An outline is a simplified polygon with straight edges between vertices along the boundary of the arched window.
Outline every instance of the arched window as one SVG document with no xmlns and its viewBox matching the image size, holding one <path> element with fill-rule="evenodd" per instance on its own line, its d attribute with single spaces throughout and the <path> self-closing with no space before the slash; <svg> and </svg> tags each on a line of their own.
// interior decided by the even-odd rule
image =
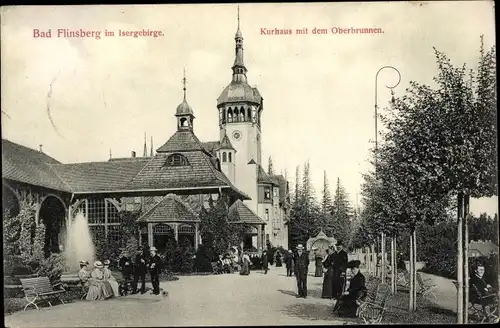
<svg viewBox="0 0 500 328">
<path fill-rule="evenodd" d="M 226 152 L 223 152 L 222 158 L 222 162 L 227 162 L 227 156 Z"/>
<path fill-rule="evenodd" d="M 98 238 L 102 238 L 104 236 L 109 236 L 115 240 L 119 240 L 121 236 L 119 209 L 112 200 L 100 198 L 99 199 L 86 199 L 75 209 L 74 214 L 81 212 L 86 217 L 91 234 L 95 243 Z"/>
<path fill-rule="evenodd" d="M 240 121 L 242 122 L 246 121 L 245 110 L 242 106 L 240 109 Z"/>
<path fill-rule="evenodd" d="M 185 224 L 183 224 L 178 227 L 178 233 L 195 233 L 195 228 L 193 226 Z"/>
<path fill-rule="evenodd" d="M 165 163 L 166 166 L 185 166 L 189 165 L 187 158 L 180 154 L 171 154 L 167 159 Z"/>
<path fill-rule="evenodd" d="M 237 108 L 235 108 L 233 112 L 233 114 L 234 122 L 238 122 L 239 118 L 239 112 Z"/>
<path fill-rule="evenodd" d="M 165 224 L 158 224 L 153 227 L 153 233 L 157 235 L 168 235 L 173 233 L 173 230 L 169 225 Z"/>
<path fill-rule="evenodd" d="M 232 154 L 230 151 L 228 154 L 228 162 L 232 162 Z"/>
<path fill-rule="evenodd" d="M 232 117 L 233 113 L 231 108 L 229 108 L 227 112 L 227 118 L 229 123 L 233 122 L 232 121 Z"/>
</svg>

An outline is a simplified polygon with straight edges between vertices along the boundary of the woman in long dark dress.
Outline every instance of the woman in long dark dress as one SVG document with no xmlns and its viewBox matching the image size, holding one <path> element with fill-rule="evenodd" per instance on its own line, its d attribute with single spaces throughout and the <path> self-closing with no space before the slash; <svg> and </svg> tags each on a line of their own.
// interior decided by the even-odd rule
<svg viewBox="0 0 500 328">
<path fill-rule="evenodd" d="M 315 252 L 315 277 L 322 277 L 323 275 L 323 259 L 318 249 Z"/>
<path fill-rule="evenodd" d="M 324 275 L 323 285 L 322 292 L 322 298 L 326 298 L 329 299 L 333 298 L 333 276 L 334 258 L 335 254 L 333 250 L 335 245 L 330 245 L 325 258 L 323 261 L 323 267 L 327 269 Z"/>
<path fill-rule="evenodd" d="M 350 279 L 349 288 L 344 292 L 335 305 L 332 312 L 337 312 L 339 316 L 344 317 L 356 317 L 358 308 L 361 303 L 360 302 L 366 295 L 367 289 L 365 283 L 365 278 L 363 274 L 359 271 L 360 261 L 349 261 L 348 266 L 351 270 L 352 274 L 352 278 Z"/>
</svg>

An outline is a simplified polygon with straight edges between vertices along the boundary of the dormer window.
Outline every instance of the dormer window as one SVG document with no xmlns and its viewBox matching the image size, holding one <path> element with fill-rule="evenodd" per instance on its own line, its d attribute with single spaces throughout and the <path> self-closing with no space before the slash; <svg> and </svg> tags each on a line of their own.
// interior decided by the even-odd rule
<svg viewBox="0 0 500 328">
<path fill-rule="evenodd" d="M 185 166 L 189 165 L 187 158 L 180 154 L 173 154 L 168 157 L 165 163 L 165 166 Z"/>
</svg>

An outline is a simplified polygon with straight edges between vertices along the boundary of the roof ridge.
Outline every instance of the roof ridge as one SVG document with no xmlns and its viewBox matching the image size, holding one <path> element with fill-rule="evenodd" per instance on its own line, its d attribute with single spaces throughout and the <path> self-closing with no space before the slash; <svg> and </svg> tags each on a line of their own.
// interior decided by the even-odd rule
<svg viewBox="0 0 500 328">
<path fill-rule="evenodd" d="M 63 164 L 50 164 L 43 162 L 43 163 L 49 167 L 49 168 L 64 185 L 68 187 L 69 190 L 73 193 L 74 193 L 74 191 L 68 183 L 63 179 L 62 178 L 58 173 L 52 166 L 55 165 L 65 165 Z"/>
<path fill-rule="evenodd" d="M 165 199 L 168 195 L 165 196 L 153 206 L 147 211 L 136 220 L 138 221 L 142 219 L 142 218 L 150 213 L 160 205 Z"/>
<path fill-rule="evenodd" d="M 191 208 L 188 203 L 184 201 L 177 195 L 173 193 L 170 193 L 165 196 L 166 197 L 167 197 L 171 195 L 171 198 L 175 201 L 176 201 L 188 210 L 188 212 L 189 212 L 197 218 L 200 216 Z"/>
</svg>

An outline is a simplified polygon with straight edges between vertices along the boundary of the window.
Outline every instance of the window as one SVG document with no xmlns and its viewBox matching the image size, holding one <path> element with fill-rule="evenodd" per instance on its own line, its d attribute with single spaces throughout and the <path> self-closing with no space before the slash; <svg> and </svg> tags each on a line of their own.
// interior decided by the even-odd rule
<svg viewBox="0 0 500 328">
<path fill-rule="evenodd" d="M 269 234 L 266 234 L 266 243 L 269 243 L 270 242 L 270 238 Z"/>
<path fill-rule="evenodd" d="M 183 155 L 179 154 L 173 154 L 168 157 L 165 164 L 167 166 L 184 166 L 189 165 L 189 164 L 187 160 Z"/>
<path fill-rule="evenodd" d="M 222 162 L 227 162 L 227 154 L 228 153 L 224 152 L 223 151 Z"/>
<path fill-rule="evenodd" d="M 79 205 L 74 212 L 74 216 L 77 212 L 82 212 L 87 218 L 90 231 L 95 243 L 100 238 L 108 236 L 115 240 L 119 240 L 121 235 L 119 209 L 110 199 L 86 199 L 81 203 Z"/>
<path fill-rule="evenodd" d="M 178 226 L 178 233 L 187 233 L 194 234 L 195 232 L 195 228 L 193 226 L 185 224 Z"/>
<path fill-rule="evenodd" d="M 228 154 L 228 162 L 232 162 L 232 154 L 230 151 Z"/>
<path fill-rule="evenodd" d="M 269 200 L 271 199 L 271 194 L 270 187 L 265 187 L 264 190 L 264 199 Z"/>
<path fill-rule="evenodd" d="M 278 188 L 273 188 L 273 197 L 277 197 L 278 195 Z"/>
<path fill-rule="evenodd" d="M 173 234 L 173 230 L 169 225 L 165 224 L 158 224 L 153 227 L 153 233 L 159 235 L 166 235 Z"/>
<path fill-rule="evenodd" d="M 269 211 L 267 208 L 265 211 L 265 217 L 266 221 L 269 221 Z"/>
</svg>

